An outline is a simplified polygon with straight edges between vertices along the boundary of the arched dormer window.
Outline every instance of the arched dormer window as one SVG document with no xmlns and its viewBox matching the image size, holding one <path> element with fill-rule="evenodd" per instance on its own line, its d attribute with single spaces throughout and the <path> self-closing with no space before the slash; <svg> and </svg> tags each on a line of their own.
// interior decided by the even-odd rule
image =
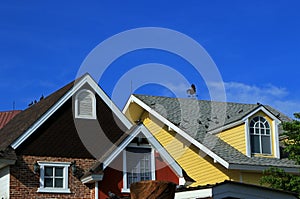
<svg viewBox="0 0 300 199">
<path fill-rule="evenodd" d="M 271 131 L 270 126 L 267 120 L 264 118 L 260 116 L 257 116 L 252 119 L 250 123 L 250 136 L 251 148 L 251 152 L 255 154 L 271 154 Z"/>
<path fill-rule="evenodd" d="M 75 118 L 94 119 L 96 119 L 96 101 L 95 96 L 90 90 L 84 89 L 77 93 L 75 100 Z"/>
</svg>

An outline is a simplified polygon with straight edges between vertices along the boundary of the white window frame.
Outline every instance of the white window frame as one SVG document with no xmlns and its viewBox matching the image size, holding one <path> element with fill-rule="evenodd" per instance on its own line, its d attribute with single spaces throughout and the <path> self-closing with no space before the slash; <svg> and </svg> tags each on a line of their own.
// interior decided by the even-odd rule
<svg viewBox="0 0 300 199">
<path fill-rule="evenodd" d="M 68 169 L 71 163 L 69 162 L 44 162 L 38 161 L 38 164 L 40 168 L 40 186 L 37 191 L 37 192 L 46 193 L 71 193 L 71 192 L 68 186 Z M 63 187 L 61 188 L 54 188 L 46 187 L 44 186 L 44 182 L 45 178 L 44 177 L 44 173 L 45 167 L 63 167 Z"/>
<path fill-rule="evenodd" d="M 149 145 L 139 145 L 131 143 L 131 144 L 128 145 L 128 147 L 145 148 L 150 148 L 151 150 L 151 154 L 150 156 L 151 160 L 151 180 L 155 180 L 156 179 L 155 172 L 155 149 Z M 122 193 L 128 193 L 130 192 L 130 188 L 127 185 L 127 162 L 126 151 L 126 147 L 123 151 L 123 188 L 121 190 Z"/>
<path fill-rule="evenodd" d="M 77 93 L 75 99 L 75 118 L 88 119 L 96 119 L 96 99 L 94 93 L 87 89 L 83 89 Z M 80 94 L 85 93 L 83 92 L 88 93 L 92 100 L 92 114 L 91 116 L 85 115 L 80 115 L 80 111 L 78 110 L 79 108 L 79 99 L 78 99 Z"/>
<path fill-rule="evenodd" d="M 251 149 L 251 153 L 254 154 L 271 155 L 272 155 L 272 131 L 271 126 L 267 119 L 262 116 L 256 116 L 252 118 L 251 119 L 249 124 L 250 142 L 250 146 L 252 149 L 251 137 L 252 136 L 259 136 L 259 146 L 260 152 L 253 152 Z M 262 139 L 264 136 L 269 138 L 270 146 L 270 153 L 263 153 L 263 139 Z M 259 120 L 254 123 L 254 125 L 253 129 L 254 133 L 252 135 L 250 129 L 252 128 L 251 123 L 254 118 L 259 118 Z M 263 123 L 263 128 L 259 127 L 260 128 L 255 127 L 255 123 L 256 125 L 258 123 Z M 267 135 L 262 134 L 262 130 L 266 131 L 267 129 L 269 132 L 269 134 Z M 256 135 L 255 131 L 257 128 L 259 131 L 258 135 L 257 133 Z M 264 122 L 261 121 L 261 117 L 264 121 Z M 266 128 L 266 123 L 269 126 L 267 127 Z"/>
</svg>

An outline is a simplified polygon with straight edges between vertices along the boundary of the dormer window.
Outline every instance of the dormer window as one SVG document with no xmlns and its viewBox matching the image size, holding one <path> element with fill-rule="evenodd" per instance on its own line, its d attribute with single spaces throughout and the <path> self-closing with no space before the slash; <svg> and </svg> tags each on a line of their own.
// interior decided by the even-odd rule
<svg viewBox="0 0 300 199">
<path fill-rule="evenodd" d="M 83 89 L 76 95 L 75 104 L 75 118 L 92 119 L 96 119 L 96 101 L 95 96 L 90 90 L 84 89 Z"/>
<path fill-rule="evenodd" d="M 250 134 L 251 152 L 254 154 L 271 154 L 271 131 L 270 126 L 267 120 L 264 118 L 260 116 L 257 116 L 252 119 L 250 123 Z"/>
</svg>

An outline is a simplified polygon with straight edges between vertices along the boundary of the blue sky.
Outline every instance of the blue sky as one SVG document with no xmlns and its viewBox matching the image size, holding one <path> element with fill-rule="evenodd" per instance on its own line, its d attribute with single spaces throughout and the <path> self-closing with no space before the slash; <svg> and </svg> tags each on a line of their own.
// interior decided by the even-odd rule
<svg viewBox="0 0 300 199">
<path fill-rule="evenodd" d="M 104 1 L 0 1 L 0 8 L 0 110 L 11 110 L 15 103 L 15 109 L 25 109 L 29 103 L 42 95 L 46 96 L 73 80 L 86 56 L 101 42 L 116 34 L 130 29 L 144 27 L 162 27 L 178 31 L 192 38 L 204 47 L 215 63 L 222 77 L 226 89 L 227 101 L 246 103 L 254 103 L 258 102 L 272 106 L 291 116 L 293 112 L 300 111 L 300 92 L 299 88 L 300 66 L 300 5 L 299 1 L 202 1 L 195 0 L 185 1 Z M 158 63 L 169 66 L 185 76 L 188 82 L 196 85 L 199 99 L 210 99 L 207 87 L 201 76 L 197 75 L 190 64 L 181 58 L 171 53 L 153 49 L 147 49 L 131 52 L 114 61 L 99 81 L 100 85 L 108 95 L 112 96 L 115 85 L 121 77 L 136 66 L 149 63 Z M 166 77 L 164 87 L 156 85 L 144 85 L 133 92 L 137 93 L 172 96 L 172 92 L 183 93 L 178 97 L 186 97 L 185 92 L 189 84 L 171 81 L 171 77 Z M 115 93 L 124 97 L 113 97 L 119 107 L 123 107 L 129 93 Z M 130 79 L 134 83 L 143 75 Z"/>
</svg>

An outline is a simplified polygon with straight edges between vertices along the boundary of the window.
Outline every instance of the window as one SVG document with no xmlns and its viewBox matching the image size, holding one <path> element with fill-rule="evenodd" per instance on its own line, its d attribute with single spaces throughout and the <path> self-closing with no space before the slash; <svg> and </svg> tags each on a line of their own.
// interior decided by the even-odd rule
<svg viewBox="0 0 300 199">
<path fill-rule="evenodd" d="M 250 123 L 250 133 L 251 151 L 252 153 L 265 154 L 271 154 L 271 141 L 270 132 L 271 132 L 269 123 L 268 122 L 266 119 L 260 116 L 257 116 L 252 119 Z"/>
<path fill-rule="evenodd" d="M 68 168 L 70 165 L 70 163 L 59 162 L 55 163 L 45 162 L 38 162 L 38 163 L 40 167 L 40 188 L 39 186 L 38 192 L 44 192 L 65 193 L 70 193 L 70 191 L 68 187 Z"/>
<path fill-rule="evenodd" d="M 92 119 L 96 119 L 96 101 L 95 96 L 91 91 L 84 89 L 85 90 L 81 90 L 76 96 L 75 103 L 75 117 L 77 118 Z"/>
<path fill-rule="evenodd" d="M 148 146 L 149 147 L 144 146 L 144 147 L 139 146 L 135 147 L 127 147 L 123 152 L 123 167 L 124 171 L 123 176 L 123 187 L 122 191 L 125 192 L 129 192 L 130 185 L 135 182 L 143 181 L 148 180 L 154 180 L 155 178 L 154 157 L 154 151 Z"/>
</svg>

